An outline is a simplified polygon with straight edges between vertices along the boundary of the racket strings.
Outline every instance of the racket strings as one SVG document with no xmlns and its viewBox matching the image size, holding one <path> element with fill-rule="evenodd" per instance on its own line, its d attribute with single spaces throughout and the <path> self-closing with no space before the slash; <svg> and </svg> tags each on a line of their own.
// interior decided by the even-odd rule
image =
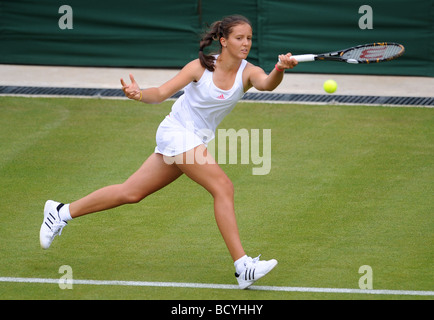
<svg viewBox="0 0 434 320">
<path fill-rule="evenodd" d="M 343 54 L 342 58 L 347 59 L 353 59 L 361 61 L 373 61 L 386 60 L 400 55 L 403 51 L 401 46 L 393 44 L 394 45 L 369 45 L 358 47 L 348 51 Z"/>
</svg>

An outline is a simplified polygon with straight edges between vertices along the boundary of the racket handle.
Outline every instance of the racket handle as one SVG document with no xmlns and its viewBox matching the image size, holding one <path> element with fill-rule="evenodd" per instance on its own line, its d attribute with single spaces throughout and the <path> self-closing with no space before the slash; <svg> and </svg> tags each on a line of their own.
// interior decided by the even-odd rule
<svg viewBox="0 0 434 320">
<path fill-rule="evenodd" d="M 315 61 L 315 59 L 316 55 L 312 54 L 305 54 L 301 55 L 293 55 L 292 58 L 294 58 L 299 62 L 306 62 Z"/>
</svg>

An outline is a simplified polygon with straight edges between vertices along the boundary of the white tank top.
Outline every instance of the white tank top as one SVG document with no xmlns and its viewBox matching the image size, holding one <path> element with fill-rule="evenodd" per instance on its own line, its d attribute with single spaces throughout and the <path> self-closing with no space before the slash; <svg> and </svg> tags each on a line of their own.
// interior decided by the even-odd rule
<svg viewBox="0 0 434 320">
<path fill-rule="evenodd" d="M 243 71 L 247 64 L 247 60 L 243 60 L 239 68 L 232 88 L 228 90 L 224 90 L 217 87 L 213 81 L 213 73 L 206 69 L 199 81 L 191 83 L 184 88 L 184 94 L 178 98 L 172 107 L 170 118 L 177 121 L 185 128 L 193 132 L 206 144 L 214 138 L 216 129 L 225 116 L 230 113 L 237 103 L 244 96 L 244 89 L 242 77 Z"/>
</svg>

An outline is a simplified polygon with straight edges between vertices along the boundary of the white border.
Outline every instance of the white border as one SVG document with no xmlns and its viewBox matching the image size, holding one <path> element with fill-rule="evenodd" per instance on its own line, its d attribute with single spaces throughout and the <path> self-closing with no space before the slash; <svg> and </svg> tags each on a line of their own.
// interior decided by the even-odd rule
<svg viewBox="0 0 434 320">
<path fill-rule="evenodd" d="M 324 288 L 302 287 L 263 286 L 252 286 L 248 290 L 274 291 L 287 292 L 302 292 L 325 293 L 367 294 L 382 295 L 402 295 L 425 296 L 434 296 L 434 291 L 393 290 L 376 290 L 372 289 L 368 290 L 340 288 Z M 71 284 L 78 285 L 98 285 L 121 286 L 163 287 L 186 288 L 217 289 L 224 289 L 228 290 L 239 289 L 238 285 L 216 284 L 194 283 L 162 282 L 132 281 L 102 280 L 84 280 L 74 279 Z M 46 278 L 33 278 L 11 277 L 0 277 L 0 282 L 25 283 L 59 284 L 60 279 Z"/>
</svg>

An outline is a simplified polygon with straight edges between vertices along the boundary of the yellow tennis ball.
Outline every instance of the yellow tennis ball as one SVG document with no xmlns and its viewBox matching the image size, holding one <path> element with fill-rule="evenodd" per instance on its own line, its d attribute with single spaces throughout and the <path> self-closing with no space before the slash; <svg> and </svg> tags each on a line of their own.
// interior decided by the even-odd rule
<svg viewBox="0 0 434 320">
<path fill-rule="evenodd" d="M 323 85 L 324 90 L 328 93 L 333 93 L 335 92 L 337 88 L 337 84 L 335 80 L 330 79 L 326 81 L 325 81 Z"/>
</svg>

